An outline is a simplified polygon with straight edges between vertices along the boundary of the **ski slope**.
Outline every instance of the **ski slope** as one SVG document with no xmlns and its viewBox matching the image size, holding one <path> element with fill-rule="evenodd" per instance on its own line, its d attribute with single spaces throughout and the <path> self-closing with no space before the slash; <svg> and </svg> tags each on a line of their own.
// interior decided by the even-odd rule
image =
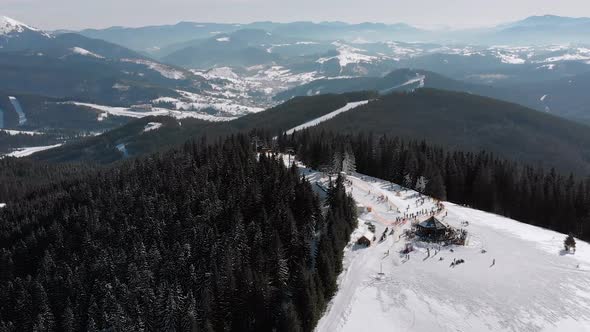
<svg viewBox="0 0 590 332">
<path fill-rule="evenodd" d="M 562 251 L 565 235 L 525 224 L 496 215 L 444 202 L 445 209 L 437 217 L 452 227 L 467 229 L 469 233 L 467 245 L 447 247 L 436 253 L 434 245 L 428 258 L 426 244 L 416 243 L 408 261 L 400 251 L 405 247 L 406 239 L 399 237 L 403 230 L 410 228 L 410 221 L 396 222 L 397 217 L 435 208 L 436 202 L 426 197 L 422 205 L 418 194 L 391 183 L 359 174 L 347 177 L 351 183 L 347 188 L 357 202 L 373 210 L 359 215 L 359 225 L 345 251 L 343 272 L 339 277 L 339 289 L 315 331 L 566 331 L 590 331 L 590 244 L 577 240 L 576 254 L 566 254 Z M 356 240 L 368 230 L 365 222 L 375 223 L 377 240 L 387 226 L 396 232 L 384 241 L 367 248 L 356 246 Z M 302 173 L 313 183 L 328 181 L 324 175 L 299 165 Z M 452 259 L 464 259 L 465 263 L 451 269 Z M 462 227 L 463 221 L 468 221 L 470 225 Z"/>
<path fill-rule="evenodd" d="M 17 149 L 17 150 L 10 153 L 6 154 L 6 156 L 11 157 L 20 158 L 29 156 L 35 153 L 51 149 L 56 148 L 62 145 L 63 144 L 55 144 L 57 145 L 46 146 L 30 147 Z"/>
<path fill-rule="evenodd" d="M 295 131 L 299 131 L 307 128 L 315 126 L 330 119 L 331 119 L 340 114 L 351 110 L 360 106 L 365 105 L 369 102 L 367 99 L 366 101 L 352 102 L 337 110 L 327 114 L 298 126 L 286 131 L 286 134 L 289 135 L 293 134 Z"/>
</svg>

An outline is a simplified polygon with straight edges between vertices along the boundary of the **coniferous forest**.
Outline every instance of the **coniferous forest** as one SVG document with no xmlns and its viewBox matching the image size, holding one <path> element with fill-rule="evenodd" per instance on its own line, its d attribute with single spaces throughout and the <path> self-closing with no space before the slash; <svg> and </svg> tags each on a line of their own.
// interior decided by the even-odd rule
<svg viewBox="0 0 590 332">
<path fill-rule="evenodd" d="M 309 166 L 316 168 L 330 169 L 337 172 L 342 170 L 342 156 L 348 154 L 353 155 L 357 172 L 391 181 L 421 191 L 430 196 L 506 216 L 520 221 L 565 233 L 572 233 L 581 239 L 590 240 L 590 178 L 580 179 L 573 175 L 565 176 L 560 174 L 553 169 L 545 170 L 506 160 L 484 151 L 476 153 L 448 150 L 419 141 L 361 133 L 356 135 L 335 133 L 314 129 L 300 132 L 288 137 L 283 135 L 279 141 L 282 148 L 295 147 L 301 160 Z M 425 188 L 419 190 L 419 182 L 426 183 Z"/>
<path fill-rule="evenodd" d="M 8 208 L 0 210 L 0 331 L 312 331 L 336 289 L 336 278 L 342 268 L 342 253 L 356 222 L 356 210 L 352 200 L 345 192 L 342 178 L 338 178 L 330 189 L 325 202 L 321 202 L 309 183 L 298 174 L 296 168 L 286 168 L 282 160 L 261 155 L 258 161 L 247 136 L 236 136 L 215 144 L 190 142 L 176 150 L 128 162 L 111 169 L 96 170 L 91 176 L 72 169 L 77 176 L 53 184 L 50 191 L 45 186 L 29 188 L 25 199 L 11 201 Z"/>
</svg>

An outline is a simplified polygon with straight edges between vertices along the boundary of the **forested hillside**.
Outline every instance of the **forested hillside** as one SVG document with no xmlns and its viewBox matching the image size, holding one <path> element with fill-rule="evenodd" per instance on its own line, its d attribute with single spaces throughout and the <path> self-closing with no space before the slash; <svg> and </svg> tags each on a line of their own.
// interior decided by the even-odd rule
<svg viewBox="0 0 590 332">
<path fill-rule="evenodd" d="M 245 133 L 255 129 L 264 129 L 269 136 L 278 134 L 291 128 L 324 115 L 345 106 L 349 102 L 369 99 L 375 96 L 372 92 L 359 92 L 355 93 L 296 98 L 260 113 L 250 114 L 229 122 L 211 122 L 188 118 L 180 121 L 167 117 L 152 117 L 136 120 L 126 125 L 96 137 L 92 137 L 55 149 L 37 154 L 33 157 L 38 160 L 63 162 L 78 161 L 96 162 L 105 164 L 124 159 L 124 155 L 115 147 L 120 144 L 125 144 L 129 156 L 138 156 L 157 151 L 162 151 L 180 144 L 193 137 L 207 137 L 212 141 L 233 133 Z M 150 122 L 157 122 L 163 125 L 157 130 L 144 133 L 144 127 Z"/>
<path fill-rule="evenodd" d="M 585 240 L 590 240 L 590 179 L 578 180 L 572 176 L 562 176 L 553 169 L 546 170 L 512 162 L 485 151 L 467 152 L 446 149 L 420 141 L 401 139 L 395 136 L 366 134 L 350 135 L 321 131 L 316 129 L 282 137 L 279 142 L 282 147 L 295 146 L 301 160 L 311 167 L 329 169 L 333 171 L 350 170 L 353 164 L 358 172 L 403 185 L 439 199 L 467 205 L 478 209 L 495 213 L 527 223 L 556 230 L 562 233 L 572 233 Z"/>
<path fill-rule="evenodd" d="M 430 89 L 420 89 L 410 93 L 396 93 L 382 97 L 364 106 L 336 117 L 319 125 L 322 129 L 347 133 L 372 132 L 377 135 L 385 134 L 427 141 L 461 150 L 474 152 L 485 150 L 505 158 L 547 168 L 555 167 L 563 172 L 574 172 L 582 177 L 590 174 L 590 127 L 526 108 L 522 106 L 470 94 Z"/>
<path fill-rule="evenodd" d="M 325 214 L 310 184 L 300 177 L 296 168 L 286 169 L 282 160 L 261 156 L 257 161 L 249 139 L 238 135 L 215 145 L 188 143 L 180 150 L 137 160 L 97 174 L 63 182 L 50 190 L 32 189 L 24 201 L 11 203 L 0 211 L 0 331 L 139 331 L 143 330 L 178 331 L 311 331 L 336 288 L 336 277 L 341 269 L 342 251 L 356 222 L 356 210 L 352 200 L 345 192 L 342 179 L 338 179 L 329 191 Z"/>
</svg>

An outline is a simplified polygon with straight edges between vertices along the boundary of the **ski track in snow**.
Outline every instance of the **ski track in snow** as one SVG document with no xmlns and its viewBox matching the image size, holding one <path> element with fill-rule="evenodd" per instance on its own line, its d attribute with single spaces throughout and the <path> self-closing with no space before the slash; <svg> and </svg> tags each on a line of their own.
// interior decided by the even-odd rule
<svg viewBox="0 0 590 332">
<path fill-rule="evenodd" d="M 425 80 L 426 76 L 422 75 L 416 74 L 416 78 L 413 78 L 399 85 L 380 91 L 381 94 L 386 94 L 402 87 L 417 83 L 419 83 L 418 89 L 419 88 L 423 88 L 425 84 Z"/>
<path fill-rule="evenodd" d="M 291 129 L 286 132 L 287 135 L 291 135 L 293 132 L 302 130 L 311 127 L 315 126 L 323 122 L 333 118 L 338 115 L 345 112 L 349 111 L 360 106 L 365 105 L 369 102 L 367 99 L 366 101 L 352 102 L 337 110 L 327 114 L 298 126 Z"/>
<path fill-rule="evenodd" d="M 445 202 L 445 209 L 439 217 L 444 223 L 462 229 L 461 222 L 468 221 L 469 225 L 464 227 L 469 233 L 467 245 L 444 248 L 437 254 L 427 259 L 426 245 L 417 243 L 407 262 L 399 252 L 404 248 L 406 240 L 397 238 L 404 230 L 410 228 L 410 222 L 395 225 L 395 219 L 409 207 L 408 213 L 435 207 L 435 201 L 427 198 L 424 205 L 416 207 L 417 193 L 413 191 L 400 191 L 401 186 L 359 174 L 347 177 L 352 183 L 348 190 L 359 204 L 372 208 L 372 212 L 359 215 L 359 225 L 345 251 L 343 266 L 344 270 L 338 279 L 339 289 L 315 331 L 563 331 L 590 331 L 590 244 L 577 239 L 576 255 L 562 253 L 564 234 L 518 222 L 507 218 Z M 375 223 L 377 239 L 386 227 L 394 227 L 395 233 L 381 243 L 376 242 L 369 248 L 358 248 L 355 241 L 367 230 L 365 220 Z M 312 183 L 326 181 L 326 177 L 299 164 L 300 170 Z M 464 259 L 465 263 L 453 268 L 448 267 L 454 259 Z M 384 276 L 378 276 L 382 264 Z M 382 194 L 388 201 L 378 199 Z M 491 266 L 493 258 L 497 264 Z"/>
</svg>

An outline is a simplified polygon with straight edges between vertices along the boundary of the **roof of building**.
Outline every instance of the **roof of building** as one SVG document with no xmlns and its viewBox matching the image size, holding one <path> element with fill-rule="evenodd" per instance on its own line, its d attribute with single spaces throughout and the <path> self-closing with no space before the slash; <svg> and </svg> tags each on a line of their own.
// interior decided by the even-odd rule
<svg viewBox="0 0 590 332">
<path fill-rule="evenodd" d="M 370 232 L 372 231 L 369 231 L 365 232 L 361 238 L 363 238 L 363 237 L 369 240 L 370 241 L 372 241 L 374 237 L 374 233 Z"/>
<path fill-rule="evenodd" d="M 444 224 L 434 217 L 430 217 L 430 218 L 426 220 L 419 223 L 419 227 L 420 227 L 433 230 L 443 230 L 447 228 Z"/>
</svg>

